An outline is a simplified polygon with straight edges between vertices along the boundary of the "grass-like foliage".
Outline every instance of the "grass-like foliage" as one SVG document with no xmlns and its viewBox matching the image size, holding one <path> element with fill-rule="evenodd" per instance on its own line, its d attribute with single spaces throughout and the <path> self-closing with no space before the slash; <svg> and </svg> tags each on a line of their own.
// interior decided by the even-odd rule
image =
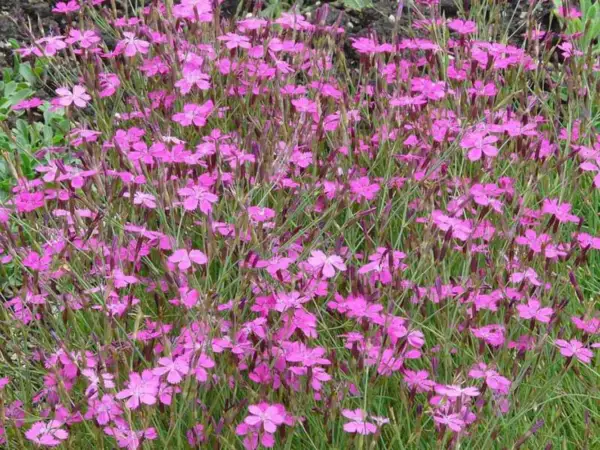
<svg viewBox="0 0 600 450">
<path fill-rule="evenodd" d="M 309 19 L 291 11 L 271 20 L 253 17 L 232 21 L 221 16 L 219 3 L 206 0 L 154 1 L 125 15 L 111 2 L 73 0 L 55 5 L 68 24 L 64 35 L 32 36 L 31 45 L 18 49 L 20 57 L 49 72 L 50 101 L 33 97 L 33 90 L 5 105 L 3 159 L 8 193 L 0 208 L 0 438 L 3 448 L 58 447 L 66 449 L 158 448 L 405 449 L 600 448 L 598 349 L 600 276 L 600 140 L 597 133 L 599 61 L 566 32 L 559 36 L 537 28 L 535 3 L 529 9 L 521 49 L 502 41 L 507 31 L 491 24 L 482 2 L 475 2 L 471 18 L 445 20 L 434 1 L 415 5 L 411 29 L 419 35 L 381 43 L 374 35 L 350 40 L 322 7 Z M 54 141 L 24 158 L 27 125 L 42 133 L 35 143 Z M 68 128 L 59 140 L 44 140 L 44 119 Z"/>
</svg>

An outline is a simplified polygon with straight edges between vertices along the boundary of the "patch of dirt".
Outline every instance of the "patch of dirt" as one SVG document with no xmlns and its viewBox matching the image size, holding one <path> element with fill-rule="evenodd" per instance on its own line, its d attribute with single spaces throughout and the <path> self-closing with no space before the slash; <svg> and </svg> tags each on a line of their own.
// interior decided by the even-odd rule
<svg viewBox="0 0 600 450">
<path fill-rule="evenodd" d="M 21 43 L 29 42 L 30 40 L 26 30 L 30 23 L 33 32 L 37 36 L 60 33 L 61 28 L 64 24 L 59 23 L 59 18 L 51 12 L 53 1 L 45 0 L 0 0 L 0 68 L 8 66 L 12 64 L 12 48 L 9 42 L 10 39 L 14 39 Z"/>
<path fill-rule="evenodd" d="M 309 0 L 304 2 L 304 7 L 316 14 L 317 9 L 327 4 L 329 10 L 325 23 L 332 24 L 336 23 L 346 28 L 349 37 L 361 37 L 375 34 L 380 41 L 391 41 L 395 30 L 401 30 L 409 27 L 410 8 L 406 6 L 411 0 L 405 0 L 405 4 L 398 24 L 394 23 L 398 7 L 398 0 L 373 0 L 373 6 L 359 11 L 352 10 L 330 4 L 328 0 L 316 1 Z M 28 42 L 29 38 L 25 30 L 30 22 L 35 36 L 58 34 L 65 25 L 60 16 L 54 15 L 51 11 L 54 0 L 0 0 L 0 68 L 11 64 L 11 48 L 8 39 L 15 39 L 19 42 Z M 528 0 L 506 0 L 502 13 L 502 19 L 506 26 L 512 44 L 520 47 L 523 43 L 524 22 L 529 4 Z M 558 31 L 556 20 L 552 20 L 552 0 L 544 0 L 538 3 L 535 20 L 543 30 L 548 30 L 552 22 L 552 31 Z M 463 8 L 469 8 L 469 0 L 440 0 L 442 12 L 446 17 L 455 17 L 459 10 L 456 2 L 461 2 Z M 249 8 L 256 2 L 252 0 L 225 0 L 221 6 L 224 16 L 229 17 L 234 14 L 240 1 L 244 1 L 244 8 Z M 350 44 L 345 47 L 351 59 L 353 56 Z"/>
</svg>

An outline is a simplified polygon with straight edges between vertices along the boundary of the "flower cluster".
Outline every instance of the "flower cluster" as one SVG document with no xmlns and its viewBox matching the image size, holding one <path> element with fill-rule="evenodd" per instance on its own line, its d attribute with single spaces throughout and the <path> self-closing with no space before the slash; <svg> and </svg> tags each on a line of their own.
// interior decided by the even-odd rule
<svg viewBox="0 0 600 450">
<path fill-rule="evenodd" d="M 486 20 L 439 19 L 436 2 L 418 2 L 421 35 L 382 42 L 374 35 L 348 39 L 324 5 L 311 19 L 292 11 L 272 20 L 251 16 L 242 20 L 224 19 L 219 3 L 207 0 L 153 1 L 134 15 L 121 17 L 98 1 L 71 1 L 54 6 L 71 24 L 65 35 L 46 36 L 19 50 L 20 56 L 71 64 L 77 76 L 56 89 L 50 108 L 66 110 L 72 123 L 66 146 L 42 153 L 36 161 L 35 177 L 23 177 L 19 157 L 9 160 L 17 178 L 0 210 L 0 267 L 3 279 L 2 335 L 8 337 L 1 351 L 0 439 L 49 447 L 69 444 L 74 448 L 102 441 L 107 448 L 139 449 L 146 443 L 166 448 L 270 447 L 313 448 L 395 447 L 397 439 L 422 448 L 455 448 L 467 440 L 509 447 L 536 437 L 538 408 L 576 408 L 575 416 L 592 407 L 577 399 L 596 387 L 600 321 L 596 300 L 600 243 L 596 206 L 600 203 L 600 136 L 588 118 L 593 104 L 586 89 L 598 75 L 598 64 L 572 50 L 561 75 L 545 67 L 532 29 L 523 48 L 491 40 Z M 33 97 L 17 104 L 10 114 L 30 114 L 45 102 Z M 578 445 L 591 435 L 588 422 L 569 426 Z M 544 426 L 562 428 L 553 412 Z M 344 43 L 356 57 L 347 67 Z M 556 392 L 541 402 L 539 390 Z M 112 30 L 100 34 L 98 23 Z"/>
</svg>

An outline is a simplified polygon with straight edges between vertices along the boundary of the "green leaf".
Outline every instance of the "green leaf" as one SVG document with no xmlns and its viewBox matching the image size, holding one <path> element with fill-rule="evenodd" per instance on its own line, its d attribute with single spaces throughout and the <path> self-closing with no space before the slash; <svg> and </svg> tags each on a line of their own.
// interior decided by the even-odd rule
<svg viewBox="0 0 600 450">
<path fill-rule="evenodd" d="M 37 80 L 37 78 L 32 69 L 29 63 L 24 63 L 19 66 L 19 73 L 23 78 L 26 81 L 31 85 L 34 85 Z"/>
<path fill-rule="evenodd" d="M 9 97 L 8 101 L 9 101 L 11 106 L 15 105 L 22 100 L 23 100 L 28 97 L 34 93 L 31 89 L 21 89 Z"/>
<path fill-rule="evenodd" d="M 343 3 L 346 8 L 360 11 L 361 10 L 365 8 L 373 6 L 371 0 L 343 0 Z"/>
<path fill-rule="evenodd" d="M 17 89 L 17 84 L 15 81 L 11 81 L 7 83 L 6 82 L 4 89 L 4 96 L 6 97 L 10 97 Z M 5 79 L 6 81 L 6 76 Z"/>
</svg>

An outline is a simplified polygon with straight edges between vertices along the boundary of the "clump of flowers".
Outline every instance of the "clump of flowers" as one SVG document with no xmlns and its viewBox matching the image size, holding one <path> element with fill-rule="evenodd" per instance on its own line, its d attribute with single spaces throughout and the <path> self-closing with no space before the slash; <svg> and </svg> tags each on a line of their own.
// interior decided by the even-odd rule
<svg viewBox="0 0 600 450">
<path fill-rule="evenodd" d="M 68 1 L 53 7 L 69 23 L 64 35 L 45 35 L 18 51 L 21 57 L 69 64 L 49 102 L 35 97 L 20 100 L 9 113 L 20 124 L 44 114 L 44 108 L 65 110 L 70 122 L 65 146 L 48 148 L 30 157 L 2 154 L 14 178 L 0 209 L 0 271 L 2 275 L 0 399 L 0 444 L 77 448 L 96 441 L 108 448 L 178 447 L 207 448 L 396 448 L 398 439 L 407 447 L 454 448 L 465 445 L 544 448 L 568 428 L 571 445 L 584 447 L 598 422 L 588 395 L 597 384 L 600 317 L 596 300 L 600 243 L 594 206 L 600 203 L 600 138 L 592 120 L 599 63 L 569 42 L 562 42 L 561 74 L 541 63 L 553 39 L 538 42 L 532 28 L 521 48 L 502 40 L 486 13 L 471 20 L 440 18 L 437 2 L 417 2 L 419 37 L 409 35 L 386 42 L 374 34 L 350 38 L 324 5 L 309 17 L 292 10 L 270 20 L 254 14 L 243 19 L 224 17 L 220 2 L 204 0 L 154 1 L 130 16 L 99 1 Z M 552 410 L 565 417 L 589 417 L 564 428 Z"/>
</svg>

